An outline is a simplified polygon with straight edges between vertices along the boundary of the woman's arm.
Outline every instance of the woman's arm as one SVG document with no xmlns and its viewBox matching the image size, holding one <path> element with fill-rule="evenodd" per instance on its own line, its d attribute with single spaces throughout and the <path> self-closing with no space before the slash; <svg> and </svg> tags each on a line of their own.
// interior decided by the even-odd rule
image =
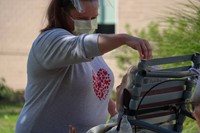
<svg viewBox="0 0 200 133">
<path fill-rule="evenodd" d="M 125 34 L 99 34 L 98 40 L 99 48 L 99 49 L 101 53 L 102 54 L 106 53 L 123 45 L 126 45 L 138 51 L 141 60 L 142 59 L 150 59 L 152 56 L 152 51 L 151 47 L 148 42 L 149 41 L 132 36 Z"/>
</svg>

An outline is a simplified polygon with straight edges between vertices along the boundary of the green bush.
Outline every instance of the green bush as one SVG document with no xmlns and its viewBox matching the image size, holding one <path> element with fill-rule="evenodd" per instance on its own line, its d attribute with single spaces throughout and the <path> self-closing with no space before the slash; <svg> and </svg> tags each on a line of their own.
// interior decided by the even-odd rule
<svg viewBox="0 0 200 133">
<path fill-rule="evenodd" d="M 24 102 L 24 98 L 23 96 L 24 92 L 22 91 L 14 91 L 6 85 L 5 80 L 6 79 L 1 78 L 0 81 L 0 103 L 19 103 Z"/>
<path fill-rule="evenodd" d="M 21 109 L 23 105 L 23 103 L 16 104 L 10 103 L 1 103 L 0 106 L 0 133 L 14 133 L 14 131 L 17 119 L 18 119 Z"/>
<path fill-rule="evenodd" d="M 180 55 L 196 53 L 200 52 L 200 0 L 188 0 L 188 3 L 178 3 L 175 8 L 171 8 L 167 14 L 163 14 L 163 16 L 159 21 L 155 22 L 151 22 L 148 26 L 141 30 L 137 30 L 133 31 L 127 23 L 126 28 L 128 34 L 140 37 L 145 39 L 149 41 L 152 46 L 153 50 L 153 54 L 154 58 L 159 58 L 163 57 Z M 117 50 L 116 58 L 118 65 L 122 70 L 126 70 L 130 65 L 135 64 L 139 61 L 138 55 L 135 51 L 128 47 L 124 46 Z M 191 119 L 187 119 L 184 123 L 184 128 L 183 133 L 193 133 L 198 132 L 197 125 L 195 121 Z M 174 64 L 177 65 L 179 64 Z"/>
<path fill-rule="evenodd" d="M 132 32 L 131 28 L 127 23 L 126 28 L 126 29 L 129 34 L 133 35 L 133 34 L 139 37 L 144 38 L 149 41 L 153 48 L 153 54 L 154 58 L 159 57 L 163 57 L 179 55 L 196 53 L 199 52 L 200 48 L 200 0 L 188 0 L 188 3 L 178 3 L 176 7 L 177 8 L 172 9 L 172 7 L 165 15 L 164 13 L 160 20 L 156 22 L 152 22 L 145 28 L 141 30 L 136 30 Z M 136 64 L 138 60 L 138 55 L 132 50 L 128 47 L 122 47 L 118 50 L 121 52 L 115 52 L 117 53 L 116 58 L 118 62 L 118 66 L 123 70 L 127 68 L 131 64 Z"/>
</svg>

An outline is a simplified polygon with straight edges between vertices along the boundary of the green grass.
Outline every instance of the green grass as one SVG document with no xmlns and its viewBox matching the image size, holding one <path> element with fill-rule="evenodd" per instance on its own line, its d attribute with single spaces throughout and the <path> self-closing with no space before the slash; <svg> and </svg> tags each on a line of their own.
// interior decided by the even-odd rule
<svg viewBox="0 0 200 133">
<path fill-rule="evenodd" d="M 0 133 L 14 133 L 15 125 L 19 115 L 20 111 L 22 107 L 22 104 L 0 104 Z M 188 118 L 188 120 L 187 118 L 184 124 L 184 128 L 182 133 L 196 133 L 198 132 L 198 128 L 196 122 L 193 120 Z"/>
<path fill-rule="evenodd" d="M 14 133 L 15 125 L 19 115 L 20 111 L 22 107 L 22 104 L 17 104 L 13 105 L 9 104 L 0 104 L 0 133 Z"/>
<path fill-rule="evenodd" d="M 185 122 L 184 123 L 184 128 L 182 133 L 198 133 L 198 126 L 196 122 L 197 121 L 192 120 L 194 119 L 187 118 Z"/>
</svg>

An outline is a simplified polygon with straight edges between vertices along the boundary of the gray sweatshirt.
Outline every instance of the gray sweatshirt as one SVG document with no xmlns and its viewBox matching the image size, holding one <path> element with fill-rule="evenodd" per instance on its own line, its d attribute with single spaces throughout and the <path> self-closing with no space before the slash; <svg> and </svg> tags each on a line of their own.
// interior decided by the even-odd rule
<svg viewBox="0 0 200 133">
<path fill-rule="evenodd" d="M 27 84 L 25 92 L 25 103 L 16 124 L 16 128 L 15 133 L 68 133 L 68 125 L 72 125 L 77 128 L 77 133 L 84 133 L 89 129 L 94 126 L 105 123 L 108 116 L 107 108 L 110 96 L 110 93 L 113 87 L 114 79 L 112 72 L 106 64 L 100 54 L 97 41 L 98 37 L 98 34 L 84 34 L 79 36 L 75 36 L 63 29 L 54 29 L 52 30 L 46 31 L 40 34 L 34 42 L 29 54 L 27 66 Z"/>
</svg>

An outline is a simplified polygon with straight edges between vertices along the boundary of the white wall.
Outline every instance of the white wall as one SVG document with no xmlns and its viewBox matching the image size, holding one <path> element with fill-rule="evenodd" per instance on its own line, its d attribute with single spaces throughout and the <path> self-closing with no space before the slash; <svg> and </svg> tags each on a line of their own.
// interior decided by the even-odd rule
<svg viewBox="0 0 200 133">
<path fill-rule="evenodd" d="M 21 89 L 25 88 L 26 82 L 26 64 L 28 53 L 32 43 L 36 37 L 39 32 L 39 31 L 42 26 L 42 18 L 44 17 L 46 6 L 47 0 L 1 0 L 0 3 L 0 78 L 5 78 L 6 82 L 6 84 L 12 88 L 17 89 Z"/>
</svg>

